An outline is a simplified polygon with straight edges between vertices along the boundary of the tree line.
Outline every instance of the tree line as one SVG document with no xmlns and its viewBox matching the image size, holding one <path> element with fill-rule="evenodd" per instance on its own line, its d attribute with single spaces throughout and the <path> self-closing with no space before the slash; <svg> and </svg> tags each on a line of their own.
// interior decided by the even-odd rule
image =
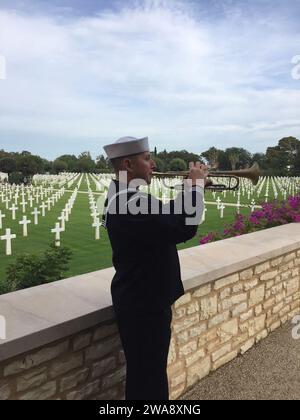
<svg viewBox="0 0 300 420">
<path fill-rule="evenodd" d="M 277 146 L 273 147 L 268 147 L 265 153 L 251 153 L 243 148 L 231 147 L 224 150 L 213 147 L 199 154 L 191 153 L 185 150 L 168 152 L 165 150 L 158 152 L 156 147 L 152 152 L 152 156 L 155 161 L 157 169 L 159 172 L 186 170 L 190 161 L 200 161 L 211 165 L 219 170 L 235 170 L 250 167 L 255 161 L 259 164 L 265 175 L 282 176 L 300 176 L 300 140 L 294 137 L 286 137 L 279 140 Z M 59 156 L 53 161 L 49 161 L 27 151 L 19 153 L 0 151 L 0 172 L 8 173 L 10 181 L 17 183 L 29 181 L 32 176 L 36 174 L 57 174 L 62 172 L 97 173 L 105 173 L 112 172 L 112 168 L 109 161 L 105 156 L 101 154 L 94 159 L 92 159 L 90 152 L 86 151 L 77 156 L 67 154 Z"/>
</svg>

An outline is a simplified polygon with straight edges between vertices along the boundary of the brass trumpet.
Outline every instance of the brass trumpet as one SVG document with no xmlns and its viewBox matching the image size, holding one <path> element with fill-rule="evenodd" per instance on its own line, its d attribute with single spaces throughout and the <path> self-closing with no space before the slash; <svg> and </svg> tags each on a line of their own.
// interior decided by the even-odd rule
<svg viewBox="0 0 300 420">
<path fill-rule="evenodd" d="M 259 165 L 255 162 L 250 169 L 244 169 L 233 171 L 223 171 L 209 172 L 208 178 L 219 177 L 229 178 L 229 185 L 221 184 L 210 184 L 205 187 L 206 190 L 215 191 L 230 191 L 237 190 L 239 186 L 239 178 L 245 178 L 251 180 L 253 185 L 257 185 L 260 175 L 260 170 Z M 156 176 L 160 178 L 175 177 L 180 177 L 187 178 L 189 174 L 189 171 L 179 171 L 175 172 L 153 172 L 153 176 Z M 232 183 L 232 178 L 236 184 L 231 185 Z M 173 186 L 169 188 L 174 188 Z"/>
</svg>

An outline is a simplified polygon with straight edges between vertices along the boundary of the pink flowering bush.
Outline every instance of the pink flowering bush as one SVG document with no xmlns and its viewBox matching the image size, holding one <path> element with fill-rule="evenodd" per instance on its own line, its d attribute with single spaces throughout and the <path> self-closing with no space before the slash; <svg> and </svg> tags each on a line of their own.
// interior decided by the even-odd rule
<svg viewBox="0 0 300 420">
<path fill-rule="evenodd" d="M 223 232 L 211 232 L 200 239 L 200 244 L 204 244 L 215 241 L 244 234 L 293 222 L 300 222 L 300 195 L 294 197 L 290 197 L 284 201 L 279 201 L 275 200 L 269 203 L 262 204 L 262 208 L 251 213 L 250 216 L 239 215 L 237 214 L 233 223 L 226 226 Z"/>
</svg>

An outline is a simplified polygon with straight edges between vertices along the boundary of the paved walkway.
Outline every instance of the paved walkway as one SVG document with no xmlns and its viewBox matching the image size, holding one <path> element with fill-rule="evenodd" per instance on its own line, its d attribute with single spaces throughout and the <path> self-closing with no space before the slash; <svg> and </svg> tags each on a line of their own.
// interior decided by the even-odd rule
<svg viewBox="0 0 300 420">
<path fill-rule="evenodd" d="M 272 333 L 242 356 L 237 357 L 235 360 L 217 370 L 201 381 L 195 387 L 180 398 L 183 400 L 240 400 L 244 399 L 249 400 L 300 400 L 300 339 L 296 340 L 292 338 L 292 330 L 295 326 L 289 321 L 285 326 L 278 329 Z"/>
</svg>

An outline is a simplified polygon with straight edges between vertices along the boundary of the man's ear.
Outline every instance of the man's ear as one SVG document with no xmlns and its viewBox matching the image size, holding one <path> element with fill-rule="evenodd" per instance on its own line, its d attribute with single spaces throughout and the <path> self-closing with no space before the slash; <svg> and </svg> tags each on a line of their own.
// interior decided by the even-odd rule
<svg viewBox="0 0 300 420">
<path fill-rule="evenodd" d="M 131 159 L 129 158 L 125 158 L 123 161 L 123 166 L 125 170 L 129 172 L 133 172 L 133 163 Z"/>
</svg>

